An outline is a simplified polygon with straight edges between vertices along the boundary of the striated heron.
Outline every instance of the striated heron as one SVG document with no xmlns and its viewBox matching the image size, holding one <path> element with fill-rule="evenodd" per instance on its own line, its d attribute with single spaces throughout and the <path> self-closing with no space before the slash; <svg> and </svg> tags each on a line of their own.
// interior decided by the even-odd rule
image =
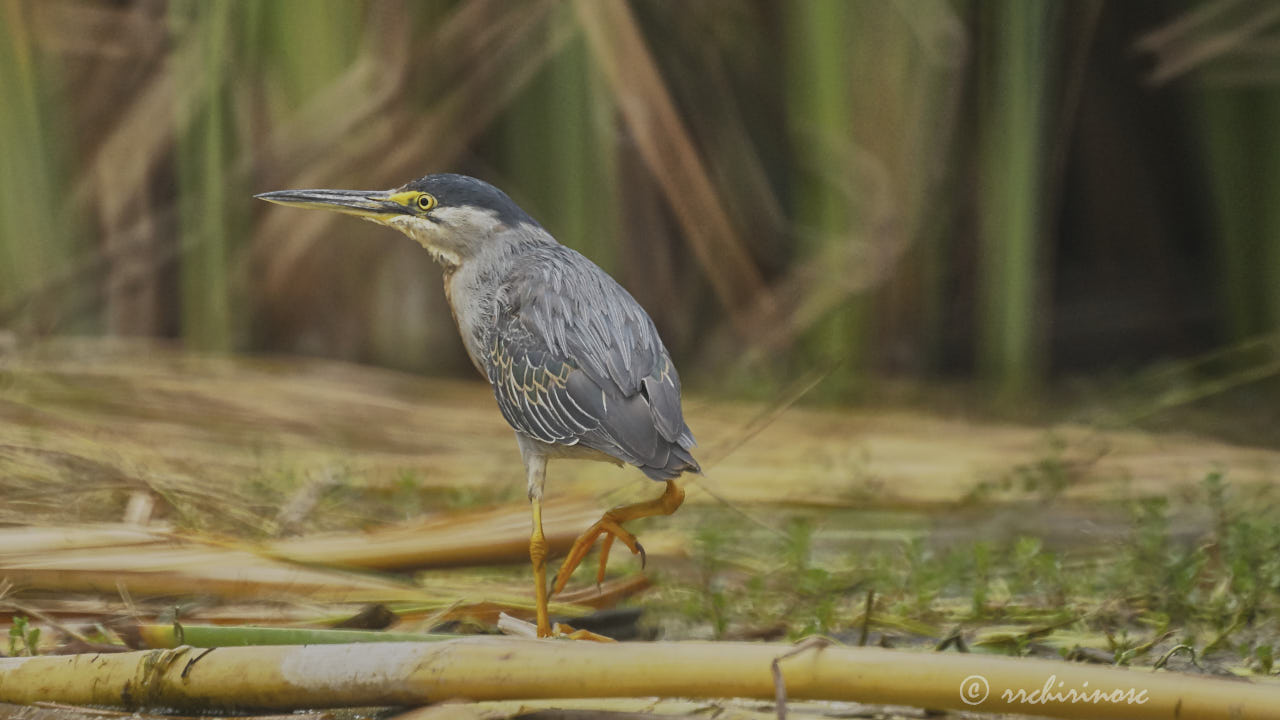
<svg viewBox="0 0 1280 720">
<path fill-rule="evenodd" d="M 597 579 L 601 581 L 615 537 L 644 560 L 643 546 L 621 524 L 634 519 L 675 512 L 685 495 L 674 480 L 686 471 L 701 472 L 690 451 L 695 441 L 682 415 L 680 383 L 676 369 L 650 318 L 627 291 L 585 256 L 561 244 L 499 189 L 474 177 L 435 173 L 388 191 L 290 190 L 265 193 L 255 196 L 277 204 L 342 212 L 400 230 L 428 250 L 444 270 L 445 292 L 467 352 L 478 370 L 489 379 L 501 413 L 514 430 L 524 463 L 533 518 L 530 554 L 534 570 L 538 636 L 550 636 L 541 506 L 548 458 L 580 458 L 635 465 L 653 480 L 666 482 L 665 492 L 655 500 L 614 508 L 577 538 L 555 578 L 550 594 L 559 593 L 597 539 L 603 536 Z"/>
</svg>

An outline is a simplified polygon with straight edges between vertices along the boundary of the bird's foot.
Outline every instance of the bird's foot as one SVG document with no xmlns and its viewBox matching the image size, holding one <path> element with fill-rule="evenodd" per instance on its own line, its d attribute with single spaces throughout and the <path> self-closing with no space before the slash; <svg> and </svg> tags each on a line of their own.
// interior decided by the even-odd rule
<svg viewBox="0 0 1280 720">
<path fill-rule="evenodd" d="M 551 594 L 555 595 L 562 591 L 571 576 L 591 548 L 597 538 L 604 536 L 601 549 L 597 579 L 597 585 L 603 582 L 609 554 L 615 539 L 619 540 L 635 554 L 640 556 L 642 570 L 646 560 L 645 551 L 633 534 L 623 528 L 622 523 L 646 517 L 671 514 L 682 504 L 685 493 L 674 481 L 667 481 L 663 495 L 655 499 L 612 509 L 576 539 L 555 578 Z"/>
<path fill-rule="evenodd" d="M 606 643 L 614 643 L 618 641 L 615 639 L 583 629 L 575 629 L 570 626 L 560 623 L 555 623 L 553 630 L 553 637 L 574 640 L 579 640 Z"/>
<path fill-rule="evenodd" d="M 562 591 L 571 576 L 599 537 L 604 536 L 597 575 L 597 584 L 603 582 L 610 550 L 615 539 L 621 540 L 633 553 L 641 557 L 642 569 L 647 558 L 644 549 L 633 534 L 622 527 L 617 518 L 614 511 L 610 511 L 576 539 L 554 580 L 551 595 L 555 595 Z"/>
<path fill-rule="evenodd" d="M 583 629 L 576 629 L 566 624 L 560 623 L 555 623 L 544 629 L 532 623 L 516 618 L 505 613 L 500 613 L 497 625 L 500 632 L 512 636 L 528 638 L 580 640 L 599 642 L 618 642 L 612 638 Z"/>
</svg>

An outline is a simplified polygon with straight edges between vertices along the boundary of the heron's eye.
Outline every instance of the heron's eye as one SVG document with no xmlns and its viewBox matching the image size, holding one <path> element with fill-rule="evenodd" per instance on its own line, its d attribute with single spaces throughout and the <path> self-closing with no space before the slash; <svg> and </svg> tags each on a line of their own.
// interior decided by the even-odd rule
<svg viewBox="0 0 1280 720">
<path fill-rule="evenodd" d="M 431 210 L 437 205 L 437 201 L 435 197 L 426 193 L 422 193 L 416 200 L 417 207 L 424 212 Z"/>
</svg>

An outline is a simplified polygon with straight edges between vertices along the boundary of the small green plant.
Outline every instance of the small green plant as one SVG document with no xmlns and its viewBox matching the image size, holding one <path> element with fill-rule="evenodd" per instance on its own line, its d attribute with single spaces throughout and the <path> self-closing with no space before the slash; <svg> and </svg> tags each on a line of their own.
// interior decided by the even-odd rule
<svg viewBox="0 0 1280 720">
<path fill-rule="evenodd" d="M 992 551 L 990 545 L 984 542 L 978 542 L 973 544 L 972 553 L 974 568 L 972 602 L 972 613 L 975 618 L 983 617 L 986 613 L 992 560 Z"/>
<path fill-rule="evenodd" d="M 813 564 L 813 539 L 814 529 L 811 521 L 805 518 L 797 518 L 788 523 L 784 551 L 786 566 L 782 578 L 783 586 L 793 594 L 789 616 L 797 621 L 794 636 L 799 637 L 830 632 L 835 623 L 836 605 L 842 594 L 840 584 L 828 570 Z"/>
<path fill-rule="evenodd" d="M 13 656 L 25 655 L 32 656 L 37 655 L 40 632 L 39 627 L 31 626 L 26 616 L 15 616 L 8 633 L 9 639 L 8 655 Z"/>
<path fill-rule="evenodd" d="M 728 627 L 729 619 L 729 603 L 725 591 L 725 584 L 720 575 L 725 566 L 724 552 L 731 541 L 724 529 L 714 524 L 700 526 L 695 535 L 695 550 L 694 555 L 699 571 L 699 605 L 692 614 L 704 617 L 711 623 L 714 637 L 718 639 L 723 637 Z"/>
<path fill-rule="evenodd" d="M 1234 490 L 1222 473 L 1212 473 L 1191 493 L 1121 501 L 1104 516 L 1126 533 L 1106 547 L 1075 547 L 1045 534 L 952 539 L 911 532 L 893 540 L 839 543 L 842 527 L 829 516 L 811 514 L 785 521 L 780 539 L 748 541 L 742 525 L 724 522 L 699 523 L 694 555 L 699 576 L 683 589 L 681 612 L 721 637 L 744 633 L 752 637 L 783 633 L 792 638 L 819 633 L 855 642 L 862 635 L 866 590 L 876 590 L 871 642 L 884 641 L 897 645 L 936 644 L 952 627 L 986 650 L 1021 655 L 1053 650 L 1098 661 L 1134 666 L 1211 655 L 1215 664 L 1232 663 L 1233 670 L 1275 675 L 1275 613 L 1280 590 L 1280 502 L 1265 489 Z M 751 555 L 738 554 L 743 547 L 752 547 Z"/>
<path fill-rule="evenodd" d="M 1065 490 L 1107 452 L 1105 447 L 1082 447 L 1069 454 L 1068 442 L 1060 436 L 1051 433 L 1047 436 L 1043 454 L 1032 461 L 1018 464 L 994 477 L 981 481 L 971 488 L 963 500 L 967 504 L 977 504 L 990 501 L 995 495 L 1013 493 L 1037 498 L 1042 501 L 1051 501 Z"/>
<path fill-rule="evenodd" d="M 1251 618 L 1260 612 L 1270 596 L 1274 597 L 1280 590 L 1280 533 L 1273 514 L 1269 516 L 1265 504 L 1234 499 L 1229 492 L 1230 488 L 1219 472 L 1206 477 L 1205 485 L 1215 523 L 1208 550 L 1214 562 L 1216 589 L 1209 597 L 1209 605 L 1220 624 L 1234 617 Z"/>
<path fill-rule="evenodd" d="M 1028 595 L 1038 595 L 1046 606 L 1060 606 L 1064 603 L 1067 592 L 1063 576 L 1063 567 L 1061 558 L 1055 553 L 1045 550 L 1041 538 L 1024 536 L 1017 539 L 1013 549 L 1011 561 L 1013 568 L 1011 583 L 1012 590 L 1017 594 Z"/>
<path fill-rule="evenodd" d="M 1273 645 L 1269 644 L 1264 644 L 1256 646 L 1253 653 L 1256 671 L 1263 675 L 1271 675 L 1274 665 L 1274 654 Z"/>
<path fill-rule="evenodd" d="M 1051 434 L 1047 439 L 1047 447 L 1043 456 L 1035 461 L 1017 466 L 1010 472 L 1020 490 L 1028 494 L 1038 494 L 1045 499 L 1054 497 L 1067 487 L 1071 480 L 1070 468 L 1065 458 L 1066 442 L 1061 437 Z"/>
</svg>

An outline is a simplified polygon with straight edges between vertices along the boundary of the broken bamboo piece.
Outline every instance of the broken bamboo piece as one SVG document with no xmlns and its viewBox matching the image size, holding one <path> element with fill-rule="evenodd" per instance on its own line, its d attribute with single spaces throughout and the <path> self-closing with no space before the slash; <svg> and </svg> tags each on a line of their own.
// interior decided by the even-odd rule
<svg viewBox="0 0 1280 720">
<path fill-rule="evenodd" d="M 0 702 L 36 702 L 192 709 L 292 709 L 355 706 L 414 705 L 452 699 L 490 700 L 583 697 L 775 698 L 771 664 L 796 648 L 785 644 L 674 642 L 607 644 L 504 638 L 470 638 L 436 643 L 399 643 L 158 650 L 110 655 L 82 655 L 0 659 Z M 788 656 L 779 663 L 788 698 L 847 701 L 988 712 L 1021 712 L 1060 718 L 1135 719 L 1180 717 L 1280 720 L 1280 686 L 1158 672 L 1145 672 L 1045 660 L 826 646 Z M 1070 691 L 1095 694 L 1094 702 L 1053 699 Z"/>
</svg>

